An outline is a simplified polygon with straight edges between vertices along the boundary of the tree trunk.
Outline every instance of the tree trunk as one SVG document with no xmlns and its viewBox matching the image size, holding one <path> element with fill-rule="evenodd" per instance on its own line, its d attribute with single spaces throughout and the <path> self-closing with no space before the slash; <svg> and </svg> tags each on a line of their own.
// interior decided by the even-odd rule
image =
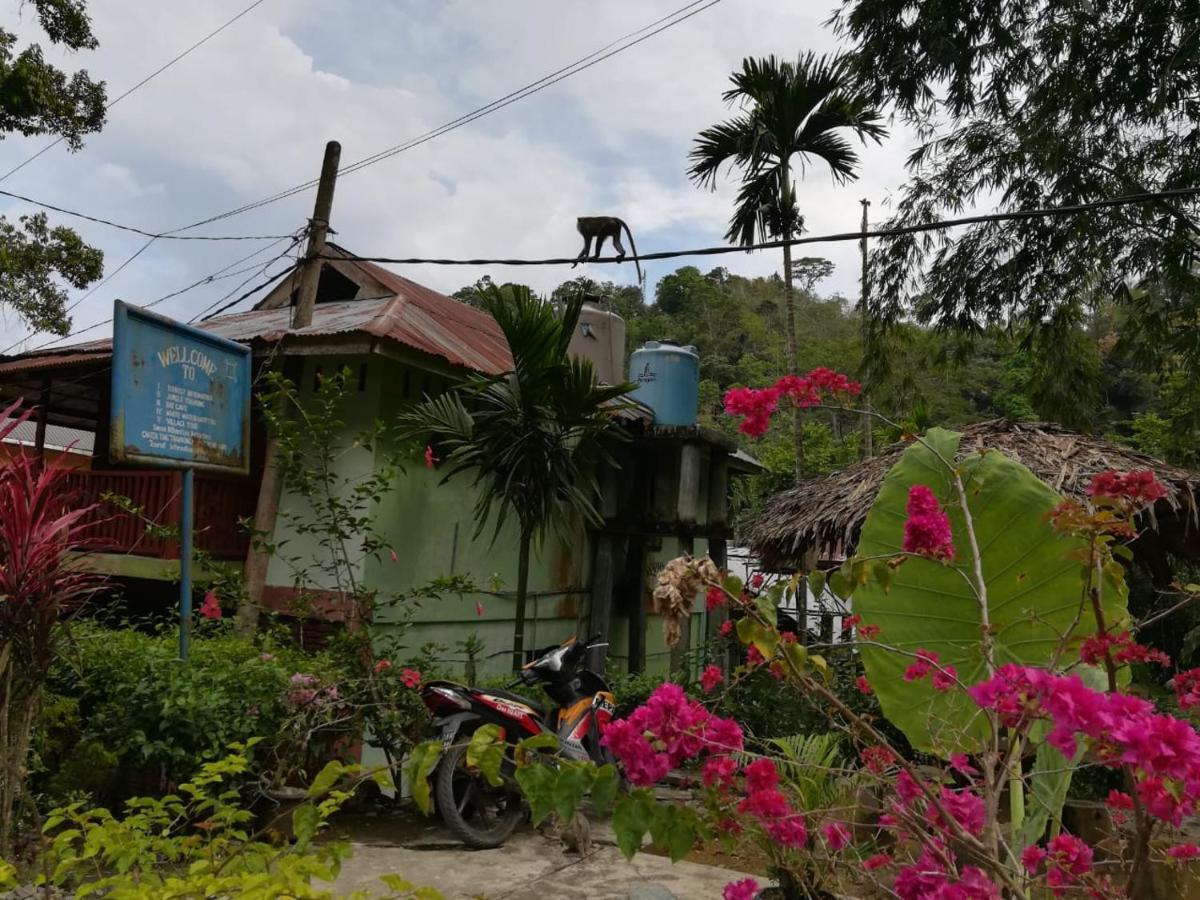
<svg viewBox="0 0 1200 900">
<path fill-rule="evenodd" d="M 529 568 L 529 559 L 533 533 L 523 528 L 520 538 L 514 635 L 513 652 L 513 672 L 519 672 L 524 662 L 524 634 Z"/>
<path fill-rule="evenodd" d="M 791 246 L 786 243 L 783 248 L 785 293 L 786 327 L 786 365 L 788 374 L 798 374 L 796 330 L 795 321 L 795 299 L 793 285 Z M 802 477 L 804 458 L 803 436 L 800 409 L 792 404 L 792 423 L 795 446 L 795 478 L 798 483 Z M 785 241 L 791 238 L 791 230 L 787 229 L 783 236 Z"/>
</svg>

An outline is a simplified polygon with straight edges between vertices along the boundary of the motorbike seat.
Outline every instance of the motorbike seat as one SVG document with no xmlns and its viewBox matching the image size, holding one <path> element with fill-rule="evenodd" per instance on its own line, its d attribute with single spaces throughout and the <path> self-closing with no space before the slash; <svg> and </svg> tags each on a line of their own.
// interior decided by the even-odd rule
<svg viewBox="0 0 1200 900">
<path fill-rule="evenodd" d="M 544 704 L 537 701 L 532 698 L 514 693 L 503 689 L 493 688 L 486 689 L 477 689 L 481 692 L 500 698 L 523 704 L 532 708 L 539 717 L 546 718 L 547 712 L 547 708 Z"/>
</svg>

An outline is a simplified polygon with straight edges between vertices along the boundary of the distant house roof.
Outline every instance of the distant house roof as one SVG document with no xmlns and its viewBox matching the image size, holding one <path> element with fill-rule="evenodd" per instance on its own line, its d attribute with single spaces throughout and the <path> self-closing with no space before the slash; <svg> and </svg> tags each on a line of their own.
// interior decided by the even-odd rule
<svg viewBox="0 0 1200 900">
<path fill-rule="evenodd" d="M 448 364 L 494 375 L 510 370 L 512 362 L 505 338 L 492 316 L 373 264 L 349 259 L 350 254 L 335 245 L 328 245 L 327 252 L 348 257 L 324 262 L 312 324 L 304 328 L 291 329 L 291 297 L 295 289 L 291 278 L 281 283 L 252 310 L 216 317 L 198 326 L 215 334 L 245 343 L 263 342 L 354 334 L 372 340 L 389 341 Z M 111 341 L 106 339 L 19 355 L 0 361 L 0 377 L 24 375 L 93 362 L 105 362 L 111 357 Z"/>
<path fill-rule="evenodd" d="M 69 452 L 90 456 L 93 452 L 95 437 L 94 432 L 48 424 L 46 430 L 44 446 L 49 450 Z M 37 423 L 30 418 L 16 425 L 14 429 L 3 439 L 3 443 L 32 447 L 36 445 Z M 0 419 L 0 430 L 12 419 Z"/>
</svg>

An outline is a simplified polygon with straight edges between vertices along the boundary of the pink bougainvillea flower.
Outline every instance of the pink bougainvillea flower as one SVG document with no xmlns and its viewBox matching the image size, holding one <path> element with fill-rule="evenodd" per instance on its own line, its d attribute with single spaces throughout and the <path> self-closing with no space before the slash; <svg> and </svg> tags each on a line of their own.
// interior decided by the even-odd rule
<svg viewBox="0 0 1200 900">
<path fill-rule="evenodd" d="M 778 786 L 780 778 L 779 773 L 775 765 L 769 758 L 759 758 L 744 769 L 747 792 L 752 793 L 772 789 Z"/>
<path fill-rule="evenodd" d="M 721 626 L 718 633 L 723 637 L 727 637 L 732 633 L 734 626 L 733 621 L 728 619 L 721 623 Z"/>
<path fill-rule="evenodd" d="M 953 688 L 957 680 L 957 672 L 954 666 L 948 665 L 934 671 L 931 680 L 934 688 L 940 692 L 945 692 Z"/>
<path fill-rule="evenodd" d="M 855 682 L 857 688 L 863 695 L 868 695 L 872 693 L 872 688 L 866 677 L 863 675 L 858 675 Z"/>
<path fill-rule="evenodd" d="M 738 427 L 740 432 L 751 437 L 759 438 L 766 434 L 770 426 L 770 417 L 777 407 L 780 395 L 778 390 L 772 387 L 760 389 L 737 387 L 727 391 L 724 397 L 724 409 L 727 414 L 743 418 Z"/>
<path fill-rule="evenodd" d="M 741 750 L 743 746 L 743 732 L 736 722 L 713 715 L 699 703 L 687 697 L 680 684 L 664 683 L 655 689 L 646 702 L 625 719 L 613 720 L 604 731 L 601 743 L 610 749 L 622 764 L 630 781 L 639 786 L 649 786 L 661 780 L 673 768 L 704 753 L 726 753 Z"/>
<path fill-rule="evenodd" d="M 704 669 L 699 678 L 699 681 L 705 693 L 711 693 L 724 679 L 724 674 L 722 669 L 718 666 L 714 664 L 710 664 Z"/>
<path fill-rule="evenodd" d="M 768 669 L 769 674 L 776 680 L 783 680 L 785 677 L 785 671 L 782 662 L 776 661 L 771 663 Z"/>
<path fill-rule="evenodd" d="M 759 886 L 757 881 L 752 878 L 747 878 L 727 884 L 724 889 L 722 896 L 723 900 L 754 900 L 759 891 Z"/>
<path fill-rule="evenodd" d="M 893 861 L 889 855 L 881 853 L 870 857 L 863 862 L 863 867 L 867 870 L 871 871 L 891 865 Z"/>
<path fill-rule="evenodd" d="M 390 559 L 392 563 L 398 563 L 398 556 L 395 550 L 389 548 Z"/>
<path fill-rule="evenodd" d="M 727 596 L 724 590 L 714 585 L 709 587 L 706 593 L 706 609 L 710 612 L 724 605 L 727 599 Z"/>
<path fill-rule="evenodd" d="M 747 647 L 746 656 L 746 663 L 751 667 L 760 665 L 766 661 L 756 645 L 752 643 Z"/>
<path fill-rule="evenodd" d="M 861 623 L 862 619 L 861 615 L 855 614 L 844 618 L 842 623 L 841 630 L 844 633 L 848 632 Z"/>
<path fill-rule="evenodd" d="M 1174 859 L 1182 861 L 1192 860 L 1200 857 L 1200 847 L 1193 843 L 1182 843 L 1168 848 L 1166 852 L 1168 856 Z"/>
<path fill-rule="evenodd" d="M 1032 844 L 1025 848 L 1022 853 L 1022 862 L 1027 871 L 1034 873 L 1040 869 L 1044 861 L 1048 856 L 1047 851 L 1038 845 Z"/>
<path fill-rule="evenodd" d="M 1162 651 L 1135 642 L 1129 630 L 1115 636 L 1104 634 L 1091 636 L 1081 644 L 1080 655 L 1081 661 L 1090 665 L 1104 665 L 1107 659 L 1119 665 L 1125 665 L 1133 663 L 1147 664 L 1153 663 L 1166 667 L 1171 667 L 1171 659 Z"/>
<path fill-rule="evenodd" d="M 474 605 L 477 617 L 483 617 L 485 613 L 485 609 L 481 601 L 476 601 Z"/>
<path fill-rule="evenodd" d="M 860 753 L 860 757 L 865 767 L 874 774 L 882 774 L 895 760 L 895 755 L 888 747 L 881 745 L 865 747 Z"/>
<path fill-rule="evenodd" d="M 881 627 L 877 625 L 870 625 L 865 623 L 858 626 L 857 631 L 858 637 L 862 640 L 870 640 L 879 635 L 881 631 Z"/>
<path fill-rule="evenodd" d="M 737 772 L 737 762 L 729 756 L 711 756 L 704 764 L 701 771 L 702 781 L 706 787 L 718 787 L 724 789 L 732 787 L 734 778 Z"/>
<path fill-rule="evenodd" d="M 426 468 L 432 470 L 439 460 L 435 457 L 433 449 L 431 445 L 427 445 L 424 452 L 424 457 Z"/>
<path fill-rule="evenodd" d="M 936 652 L 918 648 L 916 652 L 916 661 L 908 666 L 903 676 L 904 680 L 911 682 L 925 678 L 939 662 L 939 657 Z"/>
<path fill-rule="evenodd" d="M 823 825 L 821 830 L 827 846 L 833 851 L 840 851 L 850 843 L 851 837 L 851 831 L 845 823 L 839 822 L 833 822 Z"/>
<path fill-rule="evenodd" d="M 1152 503 L 1167 496 L 1167 491 L 1151 470 L 1137 470 L 1124 473 L 1109 470 L 1095 474 L 1087 490 L 1088 496 L 1127 500 L 1137 506 Z"/>
<path fill-rule="evenodd" d="M 762 587 L 764 580 L 764 576 L 760 573 L 754 573 L 749 580 L 749 584 L 751 588 L 756 590 Z"/>
<path fill-rule="evenodd" d="M 778 845 L 795 849 L 805 847 L 808 838 L 806 826 L 803 817 L 797 813 L 778 820 L 765 823 L 765 828 L 772 841 Z"/>
<path fill-rule="evenodd" d="M 376 674 L 380 674 L 392 668 L 393 664 L 390 660 L 385 658 L 386 659 L 381 659 L 375 663 L 373 670 Z"/>
<path fill-rule="evenodd" d="M 200 615 L 209 620 L 216 620 L 222 618 L 222 610 L 219 601 L 215 592 L 210 589 L 206 593 L 202 604 L 199 609 Z"/>
<path fill-rule="evenodd" d="M 932 491 L 924 485 L 919 484 L 911 486 L 906 508 L 907 518 L 905 522 L 902 547 L 905 552 L 940 560 L 952 560 L 955 554 L 949 520 Z"/>
<path fill-rule="evenodd" d="M 1176 674 L 1172 682 L 1180 708 L 1185 711 L 1200 706 L 1200 668 L 1195 668 Z"/>
<path fill-rule="evenodd" d="M 751 815 L 765 822 L 769 822 L 781 819 L 792 812 L 785 796 L 779 790 L 771 788 L 757 791 L 749 794 L 738 806 L 738 812 Z"/>
<path fill-rule="evenodd" d="M 409 668 L 404 668 L 401 673 L 401 680 L 404 685 L 412 689 L 416 689 L 421 684 L 422 676 L 419 671 Z"/>
<path fill-rule="evenodd" d="M 978 774 L 977 770 L 971 766 L 969 756 L 964 753 L 952 753 L 949 759 L 951 768 L 963 775 L 972 776 Z"/>
</svg>

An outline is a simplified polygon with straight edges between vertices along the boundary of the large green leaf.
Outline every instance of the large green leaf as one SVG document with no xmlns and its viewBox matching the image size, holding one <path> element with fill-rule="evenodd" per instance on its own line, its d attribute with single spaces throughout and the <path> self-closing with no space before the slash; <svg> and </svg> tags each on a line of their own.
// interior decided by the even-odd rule
<svg viewBox="0 0 1200 900">
<path fill-rule="evenodd" d="M 886 716 L 903 731 L 916 748 L 942 754 L 976 749 L 987 733 L 986 721 L 963 691 L 935 692 L 928 678 L 908 684 L 902 679 L 916 649 L 936 651 L 942 664 L 955 666 L 960 680 L 969 685 L 987 678 L 981 647 L 983 618 L 971 584 L 970 546 L 950 473 L 937 456 L 957 463 L 979 543 L 997 666 L 1007 662 L 1038 666 L 1048 665 L 1068 630 L 1073 637 L 1061 661 L 1078 660 L 1078 642 L 1096 630 L 1090 608 L 1082 610 L 1084 541 L 1055 533 L 1045 516 L 1062 498 L 1021 465 L 998 451 L 971 452 L 959 458 L 959 433 L 933 428 L 922 443 L 912 445 L 888 474 L 863 527 L 857 553 L 864 557 L 885 557 L 901 553 L 908 492 L 912 484 L 925 484 L 937 495 L 950 517 L 957 555 L 952 566 L 921 558 L 908 558 L 900 565 L 887 592 L 874 578 L 854 590 L 853 609 L 867 623 L 881 627 L 878 641 L 903 652 L 872 646 L 863 647 L 862 660 Z M 1103 607 L 1109 627 L 1126 620 L 1126 588 L 1118 567 L 1111 566 L 1103 587 Z"/>
</svg>

